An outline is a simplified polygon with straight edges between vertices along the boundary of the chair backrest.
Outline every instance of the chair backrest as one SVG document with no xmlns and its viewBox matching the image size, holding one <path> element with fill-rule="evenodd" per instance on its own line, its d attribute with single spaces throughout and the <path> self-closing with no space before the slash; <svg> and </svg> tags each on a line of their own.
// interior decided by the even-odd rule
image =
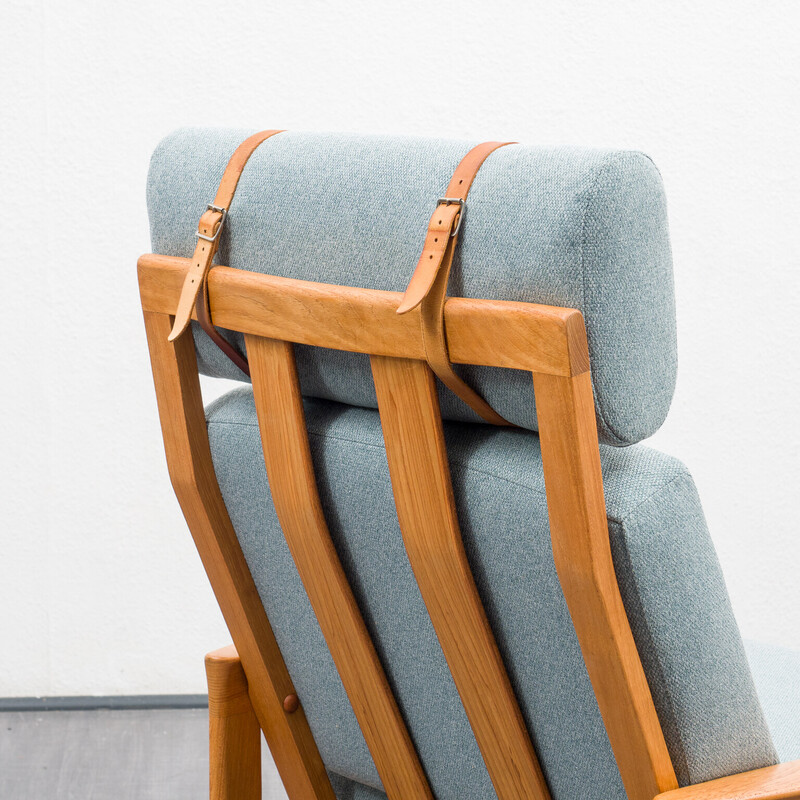
<svg viewBox="0 0 800 800">
<path fill-rule="evenodd" d="M 427 364 L 418 311 L 394 313 L 418 256 L 431 210 L 470 143 L 293 133 L 275 135 L 251 155 L 230 209 L 218 258 L 208 280 L 212 319 L 250 359 L 253 395 L 227 423 L 202 407 L 198 373 L 241 378 L 200 330 L 167 342 L 199 216 L 214 192 L 228 158 L 245 131 L 181 131 L 165 139 L 153 156 L 147 190 L 154 254 L 140 259 L 140 284 L 171 478 L 251 684 L 251 696 L 290 798 L 332 798 L 331 780 L 352 779 L 365 799 L 381 784 L 390 798 L 467 796 L 529 797 L 586 798 L 649 800 L 664 790 L 772 763 L 774 755 L 696 493 L 686 469 L 643 447 L 607 448 L 637 442 L 660 426 L 672 396 L 676 358 L 671 265 L 663 192 L 658 172 L 643 154 L 513 145 L 496 151 L 481 168 L 469 195 L 444 317 L 450 358 L 500 414 L 533 433 L 448 422 L 476 420 L 467 407 L 437 388 Z M 282 703 L 295 691 L 287 663 L 304 705 L 293 714 Z M 398 596 L 409 615 L 401 624 L 391 617 Z M 408 661 L 408 651 L 426 653 L 423 668 Z M 606 477 L 606 510 L 598 438 Z"/>
<path fill-rule="evenodd" d="M 270 488 L 283 532 L 389 799 L 432 798 L 431 790 L 327 529 L 315 482 L 292 343 L 369 354 L 401 531 L 411 565 L 499 799 L 550 796 L 467 562 L 454 506 L 438 400 L 432 375 L 424 359 L 417 312 L 397 316 L 399 293 L 306 282 L 216 267 L 208 280 L 214 322 L 244 335 Z M 582 315 L 574 310 L 518 302 L 453 298 L 446 304 L 445 317 L 452 361 L 523 370 L 532 376 L 536 397 L 554 561 L 628 798 L 646 800 L 678 785 L 618 588 L 609 544 L 587 344 Z M 282 704 L 292 685 L 226 511 L 211 461 L 193 340 L 186 334 L 173 343 L 166 341 L 189 259 L 146 255 L 139 260 L 140 289 L 171 478 L 250 682 L 253 703 L 290 797 L 333 798 L 332 789 L 302 711 L 287 715 Z"/>
</svg>

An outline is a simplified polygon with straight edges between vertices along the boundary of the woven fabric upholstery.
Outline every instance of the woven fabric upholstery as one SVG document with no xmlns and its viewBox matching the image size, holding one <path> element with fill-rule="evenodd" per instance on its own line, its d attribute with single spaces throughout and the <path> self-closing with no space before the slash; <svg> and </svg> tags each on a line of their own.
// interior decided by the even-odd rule
<svg viewBox="0 0 800 800">
<path fill-rule="evenodd" d="M 338 800 L 386 800 L 386 794 L 382 791 L 371 787 L 353 780 L 350 780 L 334 773 L 330 773 L 331 783 Z"/>
<path fill-rule="evenodd" d="M 676 367 L 675 313 L 665 203 L 660 176 L 649 158 L 637 152 L 515 145 L 495 151 L 481 169 L 471 190 L 450 284 L 451 295 L 536 302 L 580 309 L 586 318 L 600 438 L 608 444 L 623 445 L 643 440 L 661 425 L 673 395 Z M 219 263 L 248 270 L 329 283 L 403 291 L 419 258 L 428 221 L 458 162 L 475 142 L 286 132 L 267 141 L 252 156 L 243 173 L 221 241 Z M 153 252 L 191 257 L 198 218 L 214 195 L 228 157 L 250 131 L 192 129 L 175 132 L 159 145 L 152 158 L 147 190 Z M 304 394 L 367 407 L 377 406 L 367 358 L 363 355 L 297 348 Z M 529 374 L 476 366 L 458 368 L 504 417 L 523 427 L 536 430 L 535 406 Z M 201 369 L 208 374 L 239 379 L 243 377 L 195 326 Z M 476 420 L 472 411 L 449 392 L 441 390 L 442 409 L 445 419 Z M 242 336 L 231 335 L 242 348 Z"/>
<path fill-rule="evenodd" d="M 776 756 L 753 685 L 741 641 L 691 477 L 678 461 L 640 445 L 625 449 L 601 447 L 612 550 L 624 600 L 680 782 L 684 785 L 774 763 Z M 624 800 L 625 795 L 553 565 L 538 436 L 532 432 L 453 422 L 445 425 L 455 496 L 466 549 L 479 590 L 555 800 Z M 411 733 L 437 800 L 486 800 L 496 797 L 409 566 L 398 527 L 378 414 L 372 410 L 318 400 L 306 400 L 306 413 L 317 480 L 331 533 Z M 247 386 L 224 396 L 207 409 L 212 455 L 226 505 L 327 768 L 334 774 L 341 800 L 377 800 L 380 781 L 283 538 L 269 494 L 251 390 Z"/>
<path fill-rule="evenodd" d="M 790 650 L 779 646 L 746 640 L 745 645 L 756 686 L 780 761 L 786 762 L 800 759 L 800 652 Z"/>
</svg>

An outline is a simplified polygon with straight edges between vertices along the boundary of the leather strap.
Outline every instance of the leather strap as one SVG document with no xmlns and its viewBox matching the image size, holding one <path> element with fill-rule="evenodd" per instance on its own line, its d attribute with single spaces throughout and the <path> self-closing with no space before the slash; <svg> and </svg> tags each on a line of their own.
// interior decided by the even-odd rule
<svg viewBox="0 0 800 800">
<path fill-rule="evenodd" d="M 449 359 L 444 322 L 444 306 L 446 301 L 448 282 L 459 231 L 465 212 L 467 195 L 479 169 L 488 156 L 497 149 L 514 142 L 486 142 L 475 147 L 462 159 L 452 177 L 445 196 L 439 200 L 431 218 L 420 258 L 397 312 L 403 315 L 420 305 L 422 337 L 428 364 L 443 383 L 488 423 L 507 426 L 512 424 L 500 415 L 475 391 L 456 374 Z"/>
<path fill-rule="evenodd" d="M 218 248 L 222 229 L 242 172 L 249 158 L 260 144 L 282 130 L 267 130 L 252 135 L 238 146 L 228 162 L 219 185 L 213 204 L 209 204 L 198 223 L 197 242 L 191 265 L 186 275 L 179 300 L 169 341 L 173 341 L 187 329 L 191 320 L 192 310 L 196 309 L 197 318 L 203 328 L 222 351 L 249 377 L 247 362 L 216 330 L 211 321 L 208 301 L 207 276 Z"/>
<path fill-rule="evenodd" d="M 211 320 L 208 291 L 208 282 L 206 278 L 203 282 L 203 290 L 198 294 L 195 306 L 197 319 L 202 328 L 222 352 L 249 378 L 250 372 L 248 361 L 235 347 L 224 338 L 213 324 Z"/>
</svg>

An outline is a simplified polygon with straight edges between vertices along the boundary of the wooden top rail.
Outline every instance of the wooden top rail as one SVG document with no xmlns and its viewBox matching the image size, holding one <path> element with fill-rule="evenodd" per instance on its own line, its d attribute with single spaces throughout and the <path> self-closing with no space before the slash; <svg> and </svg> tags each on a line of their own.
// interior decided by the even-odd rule
<svg viewBox="0 0 800 800">
<path fill-rule="evenodd" d="M 393 357 L 425 360 L 418 309 L 401 316 L 395 313 L 403 294 L 290 279 L 218 266 L 209 272 L 209 295 L 214 324 L 244 333 L 321 347 Z M 577 376 L 589 370 L 589 359 L 583 317 L 577 310 L 520 302 L 450 298 L 445 305 L 445 318 L 451 361 L 460 363 L 520 369 L 559 376 Z M 138 260 L 140 289 L 144 311 L 174 314 L 190 259 L 149 254 Z"/>
</svg>

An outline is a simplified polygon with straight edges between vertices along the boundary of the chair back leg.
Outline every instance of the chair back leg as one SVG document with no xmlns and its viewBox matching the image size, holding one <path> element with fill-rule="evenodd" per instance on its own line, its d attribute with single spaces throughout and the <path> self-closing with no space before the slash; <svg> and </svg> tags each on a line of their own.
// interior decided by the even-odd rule
<svg viewBox="0 0 800 800">
<path fill-rule="evenodd" d="M 210 800 L 261 800 L 261 729 L 249 697 L 247 680 L 235 647 L 232 645 L 208 654 L 205 659 L 209 699 L 209 712 Z"/>
</svg>

